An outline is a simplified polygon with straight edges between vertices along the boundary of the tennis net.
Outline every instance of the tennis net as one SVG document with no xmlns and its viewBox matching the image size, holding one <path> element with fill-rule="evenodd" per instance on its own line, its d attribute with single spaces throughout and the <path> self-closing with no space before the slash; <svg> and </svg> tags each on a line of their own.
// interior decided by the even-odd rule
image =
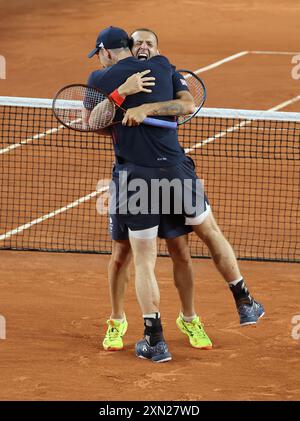
<svg viewBox="0 0 300 421">
<path fill-rule="evenodd" d="M 111 253 L 111 243 L 108 231 L 108 217 L 97 213 L 96 202 L 106 198 L 114 156 L 110 138 L 91 134 L 75 132 L 58 125 L 51 112 L 51 100 L 43 99 L 0 97 L 0 136 L 1 182 L 0 249 L 31 250 L 96 253 Z M 204 179 L 206 191 L 219 225 L 233 246 L 239 259 L 300 262 L 300 212 L 299 208 L 300 126 L 300 113 L 271 112 L 205 108 L 190 122 L 180 127 L 179 132 L 181 144 L 194 160 L 199 177 Z M 205 258 L 209 255 L 207 247 L 192 233 L 189 237 L 192 256 Z M 167 254 L 164 241 L 160 241 L 159 250 L 162 255 Z M 99 188 L 98 180 L 104 180 Z"/>
</svg>

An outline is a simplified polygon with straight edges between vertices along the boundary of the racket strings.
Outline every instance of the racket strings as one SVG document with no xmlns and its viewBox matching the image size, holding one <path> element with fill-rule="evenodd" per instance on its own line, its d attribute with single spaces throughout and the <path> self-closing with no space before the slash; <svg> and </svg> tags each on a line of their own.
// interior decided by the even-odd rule
<svg viewBox="0 0 300 421">
<path fill-rule="evenodd" d="M 54 102 L 53 108 L 57 118 L 66 126 L 72 129 L 87 131 L 95 131 L 103 129 L 111 124 L 115 115 L 115 107 L 105 94 L 91 87 L 76 85 L 71 85 L 63 89 L 58 93 Z"/>
</svg>

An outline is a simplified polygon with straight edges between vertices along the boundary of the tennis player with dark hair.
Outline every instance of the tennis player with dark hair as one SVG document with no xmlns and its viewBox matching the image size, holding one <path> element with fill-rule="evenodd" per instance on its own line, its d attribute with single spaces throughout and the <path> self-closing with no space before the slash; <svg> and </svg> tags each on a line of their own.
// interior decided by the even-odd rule
<svg viewBox="0 0 300 421">
<path fill-rule="evenodd" d="M 228 284 L 233 295 L 240 319 L 240 325 L 244 326 L 251 324 L 255 324 L 264 314 L 263 306 L 255 301 L 250 295 L 239 269 L 233 249 L 221 231 L 214 218 L 211 209 L 203 223 L 198 223 L 199 219 L 195 218 L 186 218 L 185 223 L 189 223 L 199 238 L 202 239 L 207 246 L 212 256 L 214 263 L 224 279 Z M 145 60 L 158 53 L 158 38 L 155 32 L 146 28 L 140 28 L 131 33 L 131 37 L 133 41 L 132 50 L 133 54 L 141 60 Z M 147 104 L 128 110 L 124 119 L 124 123 L 131 125 L 135 125 L 141 123 L 147 114 Z M 184 334 L 190 329 L 190 324 L 185 322 L 184 318 L 177 318 L 177 325 Z M 200 222 L 202 218 L 200 215 Z"/>
<path fill-rule="evenodd" d="M 149 213 L 145 216 L 126 215 L 123 219 L 119 217 L 119 223 L 129 229 L 129 237 L 134 256 L 136 272 L 136 286 L 138 298 L 144 315 L 145 325 L 145 338 L 136 345 L 136 352 L 138 356 L 160 362 L 171 358 L 163 337 L 158 307 L 159 299 L 159 293 L 154 273 L 154 269 L 156 258 L 156 237 L 160 220 L 159 216 Z M 143 178 L 148 181 L 158 176 L 165 177 L 167 172 L 170 178 L 190 179 L 198 181 L 192 164 L 184 154 L 178 143 L 177 134 L 173 131 L 166 134 L 155 132 L 157 129 L 140 126 L 129 129 L 117 125 L 113 127 L 116 135 L 115 150 L 119 165 L 123 165 L 130 170 L 133 176 Z M 202 200 L 192 216 L 189 211 L 186 215 L 186 223 L 193 225 L 194 230 L 206 243 L 210 249 L 217 267 L 225 278 L 229 282 L 236 300 L 241 319 L 241 324 L 255 323 L 259 317 L 263 315 L 263 308 L 251 298 L 241 277 L 233 251 L 231 247 L 218 228 L 214 220 L 203 190 L 200 194 Z M 129 59 L 133 60 L 123 45 L 111 43 L 112 34 L 110 29 L 110 38 L 102 37 L 97 45 L 101 62 L 106 65 L 118 62 L 116 66 L 110 67 L 109 72 L 93 73 L 90 78 L 88 83 L 93 86 L 105 88 L 110 92 L 121 84 L 115 83 L 120 69 L 125 75 L 128 70 Z M 174 102 L 178 105 L 177 110 L 183 113 L 182 106 L 177 101 L 149 104 L 149 98 L 139 98 L 140 104 L 146 104 L 128 110 L 123 120 L 127 124 L 140 124 L 141 115 L 174 115 Z M 159 72 L 157 91 L 151 100 L 162 101 L 167 101 L 173 98 L 172 67 L 168 68 L 166 59 L 161 56 L 155 56 L 147 62 L 147 67 L 151 67 L 149 63 L 155 61 L 162 67 Z M 134 94 L 128 101 L 127 107 L 133 106 L 137 101 Z M 242 313 L 247 316 L 249 320 L 242 320 Z M 153 71 L 158 70 L 154 65 Z M 192 189 L 192 196 L 196 192 Z M 162 136 L 165 141 L 161 143 Z M 118 178 L 118 172 L 114 174 Z M 98 51 L 93 50 L 92 54 Z"/>
</svg>

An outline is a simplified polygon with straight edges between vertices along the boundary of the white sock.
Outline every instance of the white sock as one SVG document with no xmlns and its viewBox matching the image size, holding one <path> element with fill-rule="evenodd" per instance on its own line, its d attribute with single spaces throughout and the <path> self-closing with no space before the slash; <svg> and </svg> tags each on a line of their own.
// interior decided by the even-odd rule
<svg viewBox="0 0 300 421">
<path fill-rule="evenodd" d="M 143 318 L 154 318 L 152 319 L 160 318 L 160 314 L 159 312 L 157 313 L 143 314 Z"/>
<path fill-rule="evenodd" d="M 114 318 L 110 317 L 110 320 L 112 320 L 116 321 L 120 323 L 123 323 L 125 320 L 126 318 L 124 314 L 124 317 L 121 319 Z"/>
<path fill-rule="evenodd" d="M 193 321 L 197 316 L 197 314 L 195 314 L 192 316 L 186 317 L 188 316 L 186 316 L 181 312 L 180 314 L 182 319 L 186 322 L 189 323 Z"/>
<path fill-rule="evenodd" d="M 228 283 L 229 285 L 236 286 L 239 282 L 243 280 L 243 277 L 240 277 L 239 279 L 232 281 Z"/>
</svg>

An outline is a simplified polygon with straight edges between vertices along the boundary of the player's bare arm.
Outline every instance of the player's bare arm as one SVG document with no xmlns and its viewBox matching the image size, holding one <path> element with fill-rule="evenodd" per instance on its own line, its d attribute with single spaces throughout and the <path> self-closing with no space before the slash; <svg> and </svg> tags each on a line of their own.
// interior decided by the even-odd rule
<svg viewBox="0 0 300 421">
<path fill-rule="evenodd" d="M 192 96 L 189 92 L 185 91 L 181 91 L 177 93 L 177 99 L 172 100 L 168 101 L 146 104 L 141 105 L 141 106 L 128 109 L 123 119 L 122 123 L 123 125 L 134 126 L 138 125 L 148 116 L 178 116 L 187 114 L 191 114 L 194 112 L 195 106 L 194 100 Z"/>
</svg>

